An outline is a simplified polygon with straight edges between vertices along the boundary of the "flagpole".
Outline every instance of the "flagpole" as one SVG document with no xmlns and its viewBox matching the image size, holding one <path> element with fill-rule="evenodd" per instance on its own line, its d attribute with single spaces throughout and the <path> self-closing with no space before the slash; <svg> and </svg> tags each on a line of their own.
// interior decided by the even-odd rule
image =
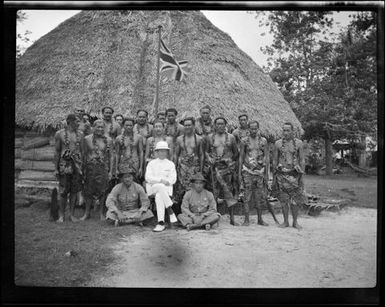
<svg viewBox="0 0 385 307">
<path fill-rule="evenodd" d="M 154 117 L 156 118 L 158 112 L 159 98 L 159 94 L 160 76 L 160 48 L 161 34 L 161 30 L 162 26 L 160 24 L 158 27 L 158 48 L 157 67 L 157 72 L 156 89 L 156 93 L 155 106 L 154 110 L 155 112 Z"/>
</svg>

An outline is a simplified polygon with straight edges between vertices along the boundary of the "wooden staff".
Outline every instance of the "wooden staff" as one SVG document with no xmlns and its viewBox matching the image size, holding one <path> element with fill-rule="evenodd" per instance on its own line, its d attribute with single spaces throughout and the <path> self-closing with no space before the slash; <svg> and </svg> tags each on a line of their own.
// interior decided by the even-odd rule
<svg viewBox="0 0 385 307">
<path fill-rule="evenodd" d="M 160 48 L 161 34 L 161 30 L 162 26 L 160 24 L 158 27 L 158 48 L 157 67 L 157 72 L 156 91 L 155 104 L 154 113 L 155 111 L 154 117 L 156 118 L 158 112 L 159 98 L 159 94 L 160 76 Z"/>
</svg>

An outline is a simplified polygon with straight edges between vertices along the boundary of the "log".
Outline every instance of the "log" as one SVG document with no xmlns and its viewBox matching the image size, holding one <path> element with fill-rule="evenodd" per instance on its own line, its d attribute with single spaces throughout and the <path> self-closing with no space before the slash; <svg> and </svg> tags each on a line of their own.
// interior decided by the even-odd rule
<svg viewBox="0 0 385 307">
<path fill-rule="evenodd" d="M 34 148 L 29 150 L 25 150 L 21 151 L 21 158 L 25 160 L 49 161 L 53 161 L 55 153 L 55 148 L 51 146 L 45 146 L 47 147 L 39 148 Z"/>
<path fill-rule="evenodd" d="M 17 159 L 21 158 L 21 148 L 15 148 L 15 159 Z"/>
<path fill-rule="evenodd" d="M 15 138 L 15 148 L 19 148 L 23 146 L 24 141 L 23 138 Z"/>
<path fill-rule="evenodd" d="M 15 187 L 18 188 L 30 188 L 45 189 L 49 189 L 51 190 L 59 187 L 58 182 L 59 181 L 47 181 L 29 180 L 17 180 L 15 183 Z"/>
<path fill-rule="evenodd" d="M 49 201 L 50 199 L 51 198 L 44 195 L 31 195 L 23 193 L 15 193 L 15 200 L 18 199 L 24 199 L 32 201 L 36 201 L 41 200 Z"/>
<path fill-rule="evenodd" d="M 21 159 L 15 159 L 15 168 L 16 170 L 20 170 L 22 168 L 23 164 L 23 160 Z"/>
<path fill-rule="evenodd" d="M 50 138 L 46 137 L 36 137 L 34 138 L 26 138 L 24 144 L 23 149 L 25 150 L 33 148 L 38 148 L 49 144 L 50 142 Z"/>
<path fill-rule="evenodd" d="M 21 180 L 43 181 L 55 181 L 56 179 L 54 172 L 49 172 L 30 170 L 22 170 L 19 175 L 18 179 Z"/>
<path fill-rule="evenodd" d="M 19 168 L 16 167 L 16 160 L 15 163 L 15 167 L 16 169 L 27 170 L 31 170 L 55 172 L 55 166 L 53 162 L 54 161 L 38 161 L 24 160 L 20 160 L 22 161 Z"/>
</svg>

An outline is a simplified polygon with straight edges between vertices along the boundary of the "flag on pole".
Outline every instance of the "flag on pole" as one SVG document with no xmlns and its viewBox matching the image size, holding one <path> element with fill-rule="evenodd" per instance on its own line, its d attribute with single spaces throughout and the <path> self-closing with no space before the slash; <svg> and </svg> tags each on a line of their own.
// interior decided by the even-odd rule
<svg viewBox="0 0 385 307">
<path fill-rule="evenodd" d="M 184 60 L 180 61 L 177 61 L 174 56 L 164 42 L 162 38 L 160 41 L 160 57 L 161 65 L 160 72 L 165 74 L 171 79 L 179 81 L 182 81 L 184 78 L 191 70 L 190 66 L 188 65 L 188 61 Z"/>
</svg>

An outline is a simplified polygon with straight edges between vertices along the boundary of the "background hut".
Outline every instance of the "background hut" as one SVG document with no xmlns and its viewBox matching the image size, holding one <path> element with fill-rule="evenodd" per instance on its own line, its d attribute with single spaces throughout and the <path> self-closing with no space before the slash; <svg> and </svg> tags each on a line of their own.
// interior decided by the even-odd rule
<svg viewBox="0 0 385 307">
<path fill-rule="evenodd" d="M 192 67 L 190 75 L 182 82 L 161 79 L 160 108 L 175 107 L 180 111 L 179 117 L 199 116 L 199 109 L 206 104 L 211 105 L 213 116 L 224 115 L 232 125 L 237 124 L 239 114 L 245 112 L 252 118 L 258 120 L 263 134 L 271 139 L 280 136 L 282 124 L 291 120 L 298 132 L 302 131 L 301 125 L 275 84 L 250 57 L 237 47 L 230 36 L 218 29 L 198 11 L 83 11 L 64 22 L 34 43 L 17 62 L 16 73 L 16 124 L 19 128 L 15 146 L 17 166 L 20 170 L 19 182 L 28 180 L 53 181 L 53 167 L 36 159 L 51 159 L 53 144 L 52 135 L 75 104 L 82 106 L 92 115 L 98 115 L 103 105 L 111 105 L 117 113 L 134 114 L 140 107 L 152 111 L 155 94 L 157 49 L 158 39 L 157 30 L 158 24 L 163 26 L 164 39 L 178 59 L 187 59 Z M 41 134 L 26 134 L 24 129 L 36 131 Z M 33 153 L 25 153 L 33 148 Z"/>
</svg>

